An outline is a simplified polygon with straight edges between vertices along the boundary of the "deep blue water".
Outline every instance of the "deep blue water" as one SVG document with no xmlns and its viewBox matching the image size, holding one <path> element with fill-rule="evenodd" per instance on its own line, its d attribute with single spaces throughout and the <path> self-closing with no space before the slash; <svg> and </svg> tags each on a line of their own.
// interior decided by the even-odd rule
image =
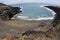
<svg viewBox="0 0 60 40">
<path fill-rule="evenodd" d="M 22 8 L 22 13 L 21 13 L 18 15 L 25 16 L 37 16 L 44 17 L 42 16 L 47 17 L 52 17 L 52 15 L 53 17 L 52 12 L 49 11 L 45 8 L 41 7 L 40 8 L 41 4 L 35 3 L 21 3 L 23 4 L 18 4 L 14 5 L 16 4 L 12 5 L 13 6 L 17 6 Z"/>
</svg>

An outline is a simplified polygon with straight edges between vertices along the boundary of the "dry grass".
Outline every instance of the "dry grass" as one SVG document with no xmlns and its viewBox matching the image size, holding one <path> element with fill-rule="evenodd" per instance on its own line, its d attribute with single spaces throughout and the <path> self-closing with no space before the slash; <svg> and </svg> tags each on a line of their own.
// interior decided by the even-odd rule
<svg viewBox="0 0 60 40">
<path fill-rule="evenodd" d="M 3 40 L 13 40 L 14 36 L 11 34 L 7 35 L 6 36 L 1 39 Z"/>
<path fill-rule="evenodd" d="M 56 26 L 58 27 L 53 27 L 52 30 L 55 31 L 60 30 L 60 24 L 58 25 Z"/>
<path fill-rule="evenodd" d="M 42 33 L 37 34 L 39 33 L 35 34 L 31 34 L 27 36 L 27 35 L 22 36 L 21 34 L 13 36 L 12 35 L 8 35 L 1 39 L 4 40 L 51 40 L 51 38 L 50 37 L 46 37 L 46 35 Z"/>
</svg>

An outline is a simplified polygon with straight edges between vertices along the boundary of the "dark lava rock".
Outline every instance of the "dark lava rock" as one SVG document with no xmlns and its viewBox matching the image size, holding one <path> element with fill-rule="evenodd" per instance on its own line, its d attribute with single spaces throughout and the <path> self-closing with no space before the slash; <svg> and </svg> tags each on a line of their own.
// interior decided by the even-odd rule
<svg viewBox="0 0 60 40">
<path fill-rule="evenodd" d="M 58 25 L 60 22 L 60 7 L 50 6 L 44 6 L 48 8 L 49 8 L 55 12 L 56 14 L 53 22 L 52 22 L 54 27 Z"/>
<path fill-rule="evenodd" d="M 40 31 L 28 30 L 29 31 L 24 31 L 26 32 L 22 33 L 22 36 L 27 35 L 27 36 L 31 34 L 35 34 L 44 33 L 45 35 L 45 33 Z"/>
<path fill-rule="evenodd" d="M 4 20 L 9 20 L 15 15 L 23 11 L 19 10 L 22 8 L 18 7 L 14 7 L 1 3 L 0 4 L 0 18 Z"/>
</svg>

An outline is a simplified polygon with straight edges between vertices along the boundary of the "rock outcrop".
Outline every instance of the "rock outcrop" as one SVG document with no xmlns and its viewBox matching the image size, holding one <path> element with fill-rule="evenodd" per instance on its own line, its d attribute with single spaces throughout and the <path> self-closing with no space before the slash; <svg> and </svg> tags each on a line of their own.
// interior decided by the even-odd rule
<svg viewBox="0 0 60 40">
<path fill-rule="evenodd" d="M 60 7 L 50 6 L 44 6 L 48 8 L 49 8 L 55 12 L 56 13 L 53 23 L 52 21 L 53 25 L 53 26 L 57 26 L 60 22 Z"/>
<path fill-rule="evenodd" d="M 14 7 L 1 3 L 0 4 L 0 18 L 4 20 L 9 20 L 15 15 L 18 13 L 22 12 L 20 9 L 22 8 L 18 7 Z"/>
</svg>

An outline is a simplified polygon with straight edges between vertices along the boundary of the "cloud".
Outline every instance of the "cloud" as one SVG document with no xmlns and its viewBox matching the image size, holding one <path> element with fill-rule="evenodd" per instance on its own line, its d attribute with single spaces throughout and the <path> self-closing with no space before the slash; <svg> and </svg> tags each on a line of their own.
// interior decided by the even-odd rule
<svg viewBox="0 0 60 40">
<path fill-rule="evenodd" d="M 29 3 L 33 2 L 40 3 L 46 3 L 49 4 L 47 3 L 52 4 L 60 5 L 60 0 L 0 0 L 1 3 L 11 4 L 18 3 Z"/>
</svg>

